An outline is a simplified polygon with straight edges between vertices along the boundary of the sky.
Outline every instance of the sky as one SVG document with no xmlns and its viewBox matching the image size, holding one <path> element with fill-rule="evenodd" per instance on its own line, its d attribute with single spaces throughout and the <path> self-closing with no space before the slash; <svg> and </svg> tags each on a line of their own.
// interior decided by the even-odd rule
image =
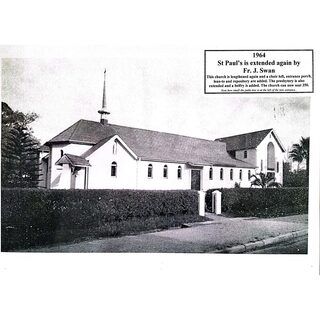
<svg viewBox="0 0 320 320">
<path fill-rule="evenodd" d="M 39 117 L 33 124 L 34 135 L 43 143 L 50 139 L 80 119 L 99 121 L 98 110 L 102 104 L 103 74 L 105 67 L 107 71 L 107 104 L 110 112 L 109 123 L 211 139 L 270 128 L 274 129 L 286 148 L 299 141 L 301 136 L 309 136 L 309 115 L 310 97 L 302 95 L 262 95 L 254 94 L 232 95 L 221 95 L 204 94 L 203 50 L 184 48 L 123 48 L 108 51 L 102 56 L 89 55 L 79 57 L 69 56 L 65 58 L 40 57 L 24 58 L 2 58 L 1 87 L 1 100 L 7 103 L 14 110 L 37 113 Z"/>
</svg>

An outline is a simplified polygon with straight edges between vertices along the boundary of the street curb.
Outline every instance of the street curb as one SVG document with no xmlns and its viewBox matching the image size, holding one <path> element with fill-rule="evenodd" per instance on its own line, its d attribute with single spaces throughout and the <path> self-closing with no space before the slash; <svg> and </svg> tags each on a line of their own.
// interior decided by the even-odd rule
<svg viewBox="0 0 320 320">
<path fill-rule="evenodd" d="M 246 244 L 237 245 L 231 247 L 218 250 L 211 251 L 208 253 L 243 253 L 248 252 L 266 247 L 275 244 L 296 238 L 307 235 L 308 233 L 308 229 L 302 229 L 304 230 L 295 231 L 290 233 L 284 234 L 279 235 L 279 236 L 267 238 L 259 241 L 254 242 L 250 242 Z"/>
<path fill-rule="evenodd" d="M 217 222 L 210 220 L 209 221 L 197 222 L 187 223 L 183 223 L 181 224 L 181 228 L 186 228 L 198 226 L 204 225 L 217 224 Z"/>
</svg>

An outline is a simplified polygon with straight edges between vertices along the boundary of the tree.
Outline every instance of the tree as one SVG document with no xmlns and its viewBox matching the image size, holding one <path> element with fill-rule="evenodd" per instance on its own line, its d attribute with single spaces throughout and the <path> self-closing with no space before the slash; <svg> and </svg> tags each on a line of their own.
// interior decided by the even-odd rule
<svg viewBox="0 0 320 320">
<path fill-rule="evenodd" d="M 290 157 L 293 161 L 298 162 L 298 171 L 299 169 L 299 163 L 300 165 L 303 160 L 306 160 L 306 170 L 307 178 L 309 175 L 309 155 L 310 141 L 310 137 L 304 138 L 302 136 L 298 144 L 293 144 L 293 145 L 289 153 L 289 159 Z"/>
<path fill-rule="evenodd" d="M 275 181 L 275 179 L 273 176 L 267 175 L 262 172 L 259 173 L 250 177 L 255 179 L 252 181 L 251 182 L 251 187 L 254 186 L 258 186 L 262 188 L 281 187 L 281 184 Z"/>
<path fill-rule="evenodd" d="M 17 111 L 13 111 L 6 103 L 2 102 L 1 105 L 2 123 L 1 132 L 2 136 L 1 141 L 1 183 L 2 187 L 36 187 L 38 183 L 39 171 L 38 151 L 39 145 L 39 141 L 34 136 L 30 124 L 36 120 L 38 116 L 34 113 L 24 113 Z"/>
</svg>

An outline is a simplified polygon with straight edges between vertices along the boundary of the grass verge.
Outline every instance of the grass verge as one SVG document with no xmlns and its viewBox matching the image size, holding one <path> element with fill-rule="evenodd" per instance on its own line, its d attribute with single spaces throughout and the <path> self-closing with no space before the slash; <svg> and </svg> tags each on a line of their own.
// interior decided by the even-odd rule
<svg viewBox="0 0 320 320">
<path fill-rule="evenodd" d="M 127 220 L 112 222 L 110 222 L 97 228 L 85 229 L 76 229 L 58 230 L 53 234 L 38 234 L 39 241 L 33 241 L 37 244 L 31 247 L 51 246 L 50 245 L 73 243 L 107 237 L 119 237 L 121 236 L 138 234 L 144 232 L 156 231 L 164 230 L 175 227 L 180 227 L 182 224 L 187 223 L 207 221 L 207 218 L 197 215 L 177 215 L 173 216 L 160 216 L 140 218 L 132 218 Z M 4 239 L 3 239 L 5 243 L 2 243 L 2 251 L 13 251 L 23 249 L 30 249 L 25 247 L 15 247 Z M 50 242 L 48 241 L 43 242 L 43 239 L 50 239 Z"/>
</svg>

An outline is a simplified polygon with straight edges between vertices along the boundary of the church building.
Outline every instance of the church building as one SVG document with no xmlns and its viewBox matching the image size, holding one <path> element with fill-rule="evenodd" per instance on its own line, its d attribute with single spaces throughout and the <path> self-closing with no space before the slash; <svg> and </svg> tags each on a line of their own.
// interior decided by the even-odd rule
<svg viewBox="0 0 320 320">
<path fill-rule="evenodd" d="M 100 122 L 85 120 L 80 120 L 45 143 L 40 151 L 42 178 L 39 187 L 51 189 L 129 189 L 162 190 L 185 189 L 206 190 L 212 188 L 233 188 L 236 184 L 241 187 L 250 187 L 250 180 L 252 175 L 260 171 L 273 176 L 277 182 L 282 183 L 283 162 L 285 150 L 273 129 L 269 129 L 228 137 L 209 140 L 174 134 L 123 126 L 109 123 L 108 118 L 110 113 L 107 109 L 106 100 L 106 71 L 104 72 L 104 82 L 102 108 L 98 111 L 100 115 Z"/>
</svg>

